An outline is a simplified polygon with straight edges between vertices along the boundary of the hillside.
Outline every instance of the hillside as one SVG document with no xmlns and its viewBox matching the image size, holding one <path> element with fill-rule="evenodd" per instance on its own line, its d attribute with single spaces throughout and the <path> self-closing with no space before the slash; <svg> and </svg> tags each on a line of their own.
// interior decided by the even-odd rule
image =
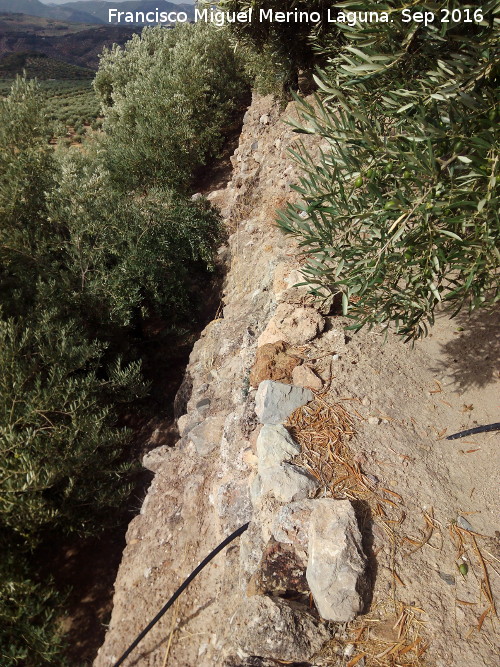
<svg viewBox="0 0 500 667">
<path fill-rule="evenodd" d="M 45 5 L 37 0 L 0 0 L 0 13 L 20 13 L 28 15 L 57 20 L 85 23 L 102 23 L 101 20 L 94 17 L 90 14 L 86 14 L 83 7 L 84 3 L 75 3 L 80 6 L 68 8 Z"/>
<path fill-rule="evenodd" d="M 98 64 L 98 56 L 105 46 L 111 46 L 114 42 L 122 46 L 138 30 L 131 27 L 105 26 L 96 26 L 52 21 L 46 18 L 19 15 L 0 14 L 0 58 L 11 53 L 34 53 L 43 54 L 52 59 L 62 61 L 78 67 L 96 69 Z"/>
<path fill-rule="evenodd" d="M 0 13 L 18 13 L 60 21 L 65 21 L 92 24 L 108 24 L 108 11 L 110 7 L 114 7 L 115 3 L 98 0 L 83 0 L 53 4 L 44 4 L 38 0 L 0 0 Z M 160 5 L 161 11 L 185 11 L 190 18 L 194 17 L 194 3 L 176 3 L 163 1 L 159 3 L 158 0 L 127 0 L 119 2 L 121 11 L 155 11 Z"/>
<path fill-rule="evenodd" d="M 25 71 L 29 78 L 48 79 L 74 79 L 78 80 L 83 79 L 92 79 L 95 74 L 92 69 L 80 67 L 72 64 L 35 53 L 14 53 L 6 55 L 0 59 L 0 78 L 12 78 Z"/>
<path fill-rule="evenodd" d="M 187 13 L 188 17 L 194 18 L 194 3 L 188 3 L 177 4 L 165 1 L 161 2 L 157 0 L 127 0 L 119 2 L 119 11 L 132 12 L 138 11 L 147 12 L 153 12 L 159 9 L 162 11 L 174 11 L 178 12 L 183 11 Z M 60 6 L 69 12 L 82 10 L 90 15 L 97 21 L 108 23 L 108 12 L 110 7 L 115 7 L 116 3 L 103 0 L 78 0 L 80 1 L 66 3 Z"/>
</svg>

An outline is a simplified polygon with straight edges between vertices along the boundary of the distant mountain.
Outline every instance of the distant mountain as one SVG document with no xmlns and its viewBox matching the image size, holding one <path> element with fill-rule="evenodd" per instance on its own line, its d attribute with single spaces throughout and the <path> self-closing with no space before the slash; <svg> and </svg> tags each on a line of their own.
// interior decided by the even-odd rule
<svg viewBox="0 0 500 667">
<path fill-rule="evenodd" d="M 58 5 L 67 4 L 69 0 L 40 0 L 43 4 L 50 5 Z M 194 4 L 194 2 L 190 3 L 184 2 L 184 0 L 171 0 L 171 3 L 176 5 L 183 4 Z M 106 0 L 113 4 L 118 3 L 122 3 L 130 0 Z M 75 2 L 84 2 L 89 0 L 75 0 Z M 181 11 L 183 10 L 178 10 Z"/>
<path fill-rule="evenodd" d="M 69 0 L 40 0 L 43 4 L 50 5 L 56 5 L 67 4 Z M 186 3 L 181 0 L 171 0 L 172 4 L 194 4 L 192 3 Z M 108 2 L 119 3 L 125 2 L 130 0 L 108 0 Z M 74 0 L 77 1 L 84 2 L 87 0 Z M 181 11 L 183 10 L 178 10 Z"/>
<path fill-rule="evenodd" d="M 172 12 L 186 12 L 190 19 L 194 18 L 194 3 L 180 3 L 178 4 L 164 0 L 122 0 L 119 4 L 119 11 L 130 12 L 155 12 L 157 9 L 161 11 Z M 116 7 L 116 0 L 111 1 L 103 0 L 77 0 L 59 5 L 59 9 L 64 9 L 68 11 L 80 11 L 90 15 L 101 22 L 109 25 L 108 21 L 109 17 L 109 9 Z"/>
<path fill-rule="evenodd" d="M 179 3 L 162 0 L 81 0 L 70 2 L 59 0 L 49 4 L 47 0 L 43 3 L 38 0 L 0 0 L 0 13 L 20 13 L 28 15 L 63 21 L 75 22 L 91 24 L 103 24 L 110 25 L 108 21 L 110 7 L 115 7 L 118 1 L 120 11 L 134 12 L 138 11 L 149 12 L 157 10 L 164 11 L 186 12 L 189 18 L 194 18 L 194 3 L 184 2 Z"/>
<path fill-rule="evenodd" d="M 103 21 L 95 16 L 84 11 L 85 2 L 75 3 L 76 7 L 66 8 L 63 6 L 52 6 L 42 3 L 38 0 L 0 0 L 0 13 L 18 13 L 52 19 L 65 21 L 96 24 L 101 24 L 108 21 Z"/>
<path fill-rule="evenodd" d="M 141 27 L 125 26 L 95 25 L 73 24 L 40 17 L 32 17 L 21 14 L 0 14 L 0 59 L 12 53 L 27 54 L 42 54 L 50 58 L 86 68 L 97 69 L 99 55 L 102 51 L 104 46 L 110 46 L 115 43 L 122 45 L 131 38 L 134 33 L 140 32 Z"/>
</svg>

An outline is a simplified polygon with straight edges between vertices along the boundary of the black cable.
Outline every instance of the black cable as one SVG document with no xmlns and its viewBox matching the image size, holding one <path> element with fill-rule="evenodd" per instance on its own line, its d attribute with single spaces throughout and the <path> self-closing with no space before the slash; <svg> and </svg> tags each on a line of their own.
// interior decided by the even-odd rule
<svg viewBox="0 0 500 667">
<path fill-rule="evenodd" d="M 487 432 L 496 430 L 500 430 L 500 422 L 498 423 L 494 423 L 489 425 L 481 426 L 470 429 L 451 435 L 446 438 L 448 440 L 452 440 L 484 432 Z"/>
<path fill-rule="evenodd" d="M 139 635 L 113 666 L 114 667 L 119 667 L 142 640 L 166 612 L 180 595 L 188 586 L 191 582 L 214 557 L 234 540 L 247 530 L 249 523 L 246 523 L 234 532 L 220 544 L 201 562 L 176 591 L 169 600 L 153 619 Z"/>
</svg>

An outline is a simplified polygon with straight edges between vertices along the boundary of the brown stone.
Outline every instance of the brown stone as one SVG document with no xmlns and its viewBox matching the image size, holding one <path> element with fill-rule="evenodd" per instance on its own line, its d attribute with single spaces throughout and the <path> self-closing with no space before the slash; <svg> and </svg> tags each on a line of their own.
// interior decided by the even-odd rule
<svg viewBox="0 0 500 667">
<path fill-rule="evenodd" d="M 321 391 L 323 384 L 322 380 L 307 366 L 302 365 L 293 369 L 292 376 L 292 381 L 295 386 L 306 387 L 311 389 L 314 391 Z"/>
<path fill-rule="evenodd" d="M 280 382 L 291 383 L 293 370 L 301 361 L 289 353 L 289 346 L 283 340 L 278 342 L 270 343 L 263 345 L 257 349 L 256 360 L 252 368 L 250 375 L 250 384 L 255 387 L 265 380 L 282 381 Z"/>
<path fill-rule="evenodd" d="M 306 563 L 300 556 L 292 545 L 280 543 L 271 538 L 264 550 L 258 569 L 249 582 L 247 590 L 248 595 L 283 595 L 291 592 L 303 594 L 308 593 L 309 589 L 305 575 Z"/>
</svg>

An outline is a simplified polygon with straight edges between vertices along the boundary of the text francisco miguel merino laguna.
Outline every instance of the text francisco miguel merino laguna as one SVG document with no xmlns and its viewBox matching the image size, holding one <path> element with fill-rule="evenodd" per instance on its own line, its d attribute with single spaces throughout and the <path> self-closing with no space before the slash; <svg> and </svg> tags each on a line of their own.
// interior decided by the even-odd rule
<svg viewBox="0 0 500 667">
<path fill-rule="evenodd" d="M 201 9 L 195 8 L 194 22 L 200 21 L 213 23 L 220 27 L 227 23 L 249 23 L 253 21 L 275 23 L 319 23 L 323 20 L 332 23 L 346 23 L 350 25 L 355 25 L 356 21 L 365 22 L 389 22 L 389 16 L 387 12 L 344 12 L 328 9 L 326 16 L 314 11 L 310 12 L 298 10 L 283 12 L 270 9 L 261 9 L 256 13 L 252 7 L 248 11 L 232 12 L 225 12 L 213 8 L 207 9 Z M 109 8 L 108 13 L 108 22 L 112 23 L 159 24 L 187 23 L 191 20 L 186 12 L 164 11 L 157 7 L 154 11 L 122 11 L 117 8 Z"/>
</svg>

